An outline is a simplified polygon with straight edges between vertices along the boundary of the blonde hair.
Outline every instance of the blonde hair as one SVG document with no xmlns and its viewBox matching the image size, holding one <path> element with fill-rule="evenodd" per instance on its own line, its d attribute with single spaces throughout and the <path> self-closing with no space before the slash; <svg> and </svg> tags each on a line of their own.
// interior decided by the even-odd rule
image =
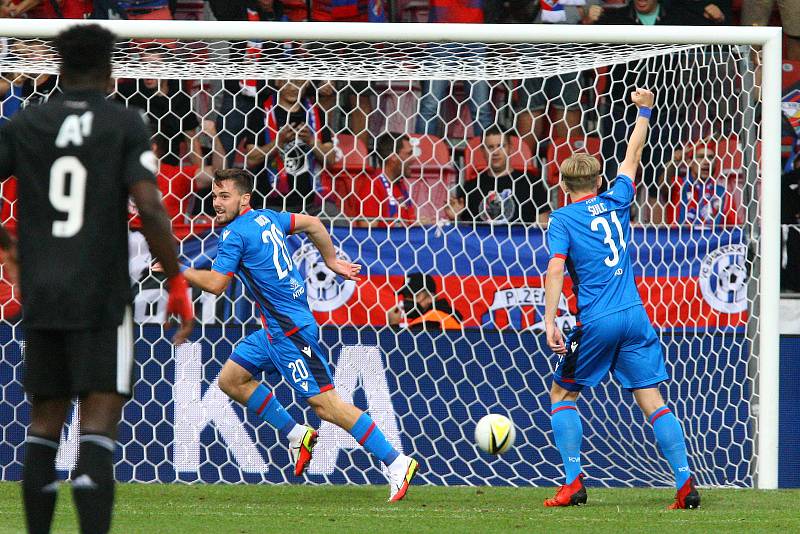
<svg viewBox="0 0 800 534">
<path fill-rule="evenodd" d="M 600 162 L 593 156 L 586 153 L 574 153 L 560 164 L 559 170 L 561 175 L 561 179 L 569 191 L 585 191 L 595 188 L 597 178 L 600 174 L 601 168 Z"/>
</svg>

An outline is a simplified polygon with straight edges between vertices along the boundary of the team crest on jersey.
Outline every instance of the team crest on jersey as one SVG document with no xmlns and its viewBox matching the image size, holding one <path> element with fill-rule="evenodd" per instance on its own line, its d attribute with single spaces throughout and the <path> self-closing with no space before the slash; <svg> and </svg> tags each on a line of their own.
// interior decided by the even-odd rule
<svg viewBox="0 0 800 534">
<path fill-rule="evenodd" d="M 305 278 L 307 291 L 307 298 L 309 306 L 312 311 L 328 312 L 337 309 L 348 301 L 354 292 L 356 283 L 352 281 L 344 281 L 327 267 L 315 246 L 311 243 L 306 243 L 293 253 L 293 261 Z M 346 261 L 351 261 L 348 255 L 337 247 L 337 258 Z"/>
<path fill-rule="evenodd" d="M 747 310 L 747 284 L 748 276 L 745 264 L 747 247 L 743 244 L 721 246 L 708 254 L 702 261 L 699 277 L 699 283 L 703 297 L 713 309 L 727 313 L 739 313 Z"/>
</svg>

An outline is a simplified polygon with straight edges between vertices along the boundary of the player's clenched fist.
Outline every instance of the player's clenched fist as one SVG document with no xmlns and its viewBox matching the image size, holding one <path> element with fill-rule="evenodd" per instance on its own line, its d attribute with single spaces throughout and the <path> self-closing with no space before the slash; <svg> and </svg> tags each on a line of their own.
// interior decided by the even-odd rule
<svg viewBox="0 0 800 534">
<path fill-rule="evenodd" d="M 651 108 L 654 103 L 654 94 L 650 90 L 642 88 L 636 88 L 636 90 L 631 93 L 631 101 L 638 107 L 647 107 Z"/>
</svg>

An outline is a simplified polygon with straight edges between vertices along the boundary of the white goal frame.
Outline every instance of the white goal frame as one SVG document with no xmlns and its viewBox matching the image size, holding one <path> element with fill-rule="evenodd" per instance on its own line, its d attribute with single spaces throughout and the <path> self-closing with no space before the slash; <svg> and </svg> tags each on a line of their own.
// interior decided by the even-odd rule
<svg viewBox="0 0 800 534">
<path fill-rule="evenodd" d="M 761 202 L 759 246 L 760 262 L 757 346 L 758 356 L 758 404 L 753 406 L 753 413 L 758 420 L 756 439 L 756 484 L 759 489 L 778 488 L 779 430 L 779 315 L 780 241 L 780 175 L 781 29 L 776 27 L 717 27 L 703 31 L 697 27 L 657 26 L 618 26 L 506 25 L 330 23 L 171 21 L 96 21 L 0 19 L 0 36 L 21 38 L 51 38 L 68 26 L 75 24 L 98 23 L 124 38 L 150 38 L 247 40 L 251 39 L 332 41 L 534 43 L 575 43 L 708 45 L 717 44 L 761 46 L 761 103 L 762 107 Z"/>
</svg>

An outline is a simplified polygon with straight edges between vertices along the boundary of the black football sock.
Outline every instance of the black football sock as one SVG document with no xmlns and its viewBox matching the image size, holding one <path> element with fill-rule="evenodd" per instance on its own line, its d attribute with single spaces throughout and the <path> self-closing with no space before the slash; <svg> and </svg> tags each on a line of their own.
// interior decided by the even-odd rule
<svg viewBox="0 0 800 534">
<path fill-rule="evenodd" d="M 72 475 L 72 492 L 79 519 L 81 532 L 85 534 L 99 534 L 108 532 L 110 528 L 113 508 L 114 494 L 113 453 L 116 445 L 115 441 L 107 436 L 95 434 L 86 434 L 81 436 L 78 464 Z"/>
<path fill-rule="evenodd" d="M 53 440 L 33 435 L 27 435 L 22 481 L 22 491 L 28 532 L 32 534 L 49 533 L 57 497 L 58 484 L 56 480 L 55 460 L 59 444 Z"/>
</svg>

